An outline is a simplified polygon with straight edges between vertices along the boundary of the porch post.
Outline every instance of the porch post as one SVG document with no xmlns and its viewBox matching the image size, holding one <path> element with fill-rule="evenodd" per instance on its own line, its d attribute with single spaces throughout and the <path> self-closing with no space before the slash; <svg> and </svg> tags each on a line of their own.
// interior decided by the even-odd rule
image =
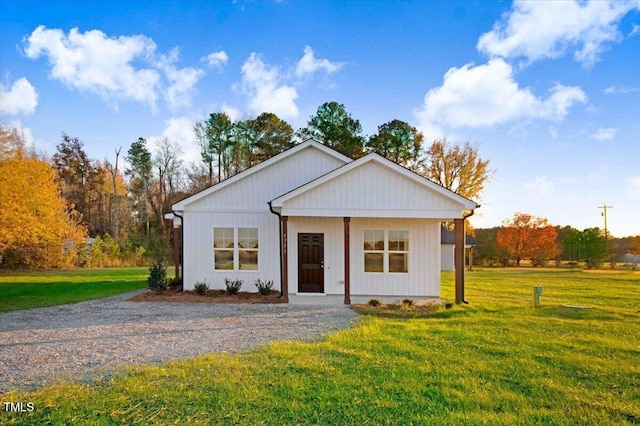
<svg viewBox="0 0 640 426">
<path fill-rule="evenodd" d="M 175 272 L 175 277 L 176 279 L 181 277 L 181 266 L 180 262 L 181 262 L 180 256 L 181 236 L 181 227 L 172 227 L 173 241 L 173 253 Z"/>
<path fill-rule="evenodd" d="M 344 304 L 351 305 L 350 294 L 350 249 L 349 251 L 350 243 L 350 217 L 343 217 L 344 225 L 344 287 Z"/>
<path fill-rule="evenodd" d="M 288 247 L 288 216 L 282 216 L 282 237 L 283 241 L 282 266 L 283 270 L 282 279 L 282 299 L 285 303 L 289 303 L 288 294 Z"/>
<path fill-rule="evenodd" d="M 465 239 L 464 224 L 464 219 L 454 219 L 454 235 L 455 245 L 454 258 L 455 280 L 455 304 L 461 304 L 464 300 L 464 271 L 465 267 L 464 262 Z"/>
</svg>

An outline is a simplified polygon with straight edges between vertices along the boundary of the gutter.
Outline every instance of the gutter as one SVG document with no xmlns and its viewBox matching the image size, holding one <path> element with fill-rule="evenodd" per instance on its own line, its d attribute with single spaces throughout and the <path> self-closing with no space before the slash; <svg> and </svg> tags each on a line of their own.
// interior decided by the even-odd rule
<svg viewBox="0 0 640 426">
<path fill-rule="evenodd" d="M 464 285 L 464 281 L 463 279 L 462 294 L 462 302 L 465 304 L 469 304 L 469 302 L 465 300 L 465 296 L 464 292 L 465 288 Z M 465 223 L 466 219 L 474 215 L 475 211 L 476 210 L 471 210 L 471 212 L 466 215 L 463 216 L 463 224 Z M 463 236 L 466 244 L 466 233 L 465 231 Z M 476 209 L 480 207 L 480 205 L 476 205 Z M 463 263 L 463 269 L 464 267 L 464 261 Z M 463 258 L 464 260 L 464 255 Z"/>
<path fill-rule="evenodd" d="M 180 239 L 180 255 L 181 277 L 183 282 L 181 291 L 185 290 L 184 289 L 184 218 L 175 211 L 172 210 L 172 212 L 175 216 L 179 218 L 181 222 L 180 230 L 181 234 Z"/>
<path fill-rule="evenodd" d="M 281 214 L 275 211 L 272 206 L 272 202 L 268 201 L 269 208 L 270 212 L 274 214 L 278 217 L 279 233 L 279 243 L 280 249 L 279 253 L 280 275 L 280 293 L 277 299 L 281 299 L 284 295 L 283 290 L 283 252 L 282 229 L 282 218 Z"/>
</svg>

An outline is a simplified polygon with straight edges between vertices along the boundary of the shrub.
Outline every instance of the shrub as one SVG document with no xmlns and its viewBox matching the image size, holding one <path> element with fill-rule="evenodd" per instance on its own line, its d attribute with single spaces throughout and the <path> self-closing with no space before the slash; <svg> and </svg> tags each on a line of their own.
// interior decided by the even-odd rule
<svg viewBox="0 0 640 426">
<path fill-rule="evenodd" d="M 195 283 L 194 289 L 197 294 L 201 295 L 205 295 L 209 289 L 209 287 L 205 280 L 201 282 L 200 281 Z"/>
<path fill-rule="evenodd" d="M 367 303 L 369 306 L 376 307 L 382 304 L 382 302 L 380 300 L 376 299 L 372 299 L 367 302 Z"/>
<path fill-rule="evenodd" d="M 238 294 L 239 291 L 243 283 L 243 280 L 239 280 L 239 279 L 232 280 L 228 278 L 224 279 L 227 294 L 231 295 Z"/>
<path fill-rule="evenodd" d="M 149 268 L 148 287 L 149 289 L 157 293 L 167 290 L 167 285 L 166 268 L 163 264 L 163 260 L 160 258 Z"/>
<path fill-rule="evenodd" d="M 183 283 L 183 281 L 182 277 L 173 277 L 168 280 L 168 285 L 171 287 L 175 287 L 177 286 L 182 287 Z"/>
<path fill-rule="evenodd" d="M 585 264 L 587 269 L 596 269 L 600 267 L 602 263 L 600 260 L 592 258 L 588 258 L 586 259 L 585 260 Z"/>
<path fill-rule="evenodd" d="M 446 302 L 448 303 L 445 303 L 445 309 L 449 309 L 453 308 L 454 304 L 450 302 Z"/>
<path fill-rule="evenodd" d="M 405 310 L 409 310 L 415 306 L 415 301 L 411 299 L 403 299 L 401 305 L 401 309 Z"/>
<path fill-rule="evenodd" d="M 545 267 L 548 263 L 548 259 L 537 257 L 533 257 L 532 259 L 531 257 L 531 262 L 532 266 L 537 267 Z"/>
<path fill-rule="evenodd" d="M 272 291 L 273 287 L 273 281 L 271 280 L 262 281 L 258 278 L 255 283 L 256 288 L 257 286 L 258 292 L 262 295 L 267 295 Z"/>
</svg>

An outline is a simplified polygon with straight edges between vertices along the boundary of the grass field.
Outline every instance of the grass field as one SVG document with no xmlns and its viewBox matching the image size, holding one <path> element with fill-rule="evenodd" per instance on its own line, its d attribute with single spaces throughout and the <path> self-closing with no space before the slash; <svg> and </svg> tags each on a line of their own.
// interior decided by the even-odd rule
<svg viewBox="0 0 640 426">
<path fill-rule="evenodd" d="M 73 303 L 106 297 L 146 287 L 146 280 L 149 273 L 148 268 L 124 268 L 120 269 L 84 269 L 20 273 L 4 272 L 0 274 L 0 312 Z"/>
<path fill-rule="evenodd" d="M 582 271 L 578 270 L 489 269 L 467 273 L 467 306 L 442 309 L 423 319 L 396 319 L 362 316 L 353 328 L 332 334 L 320 341 L 308 343 L 280 342 L 240 355 L 216 354 L 154 367 L 141 367 L 96 384 L 67 384 L 44 388 L 33 393 L 0 395 L 2 401 L 33 402 L 33 413 L 0 413 L 0 423 L 7 424 L 335 424 L 346 425 L 415 424 L 564 425 L 640 424 L 640 272 Z M 543 285 L 542 309 L 532 308 L 532 286 Z M 453 299 L 453 275 L 444 274 L 443 298 Z M 573 309 L 564 305 L 589 305 L 590 309 Z"/>
</svg>

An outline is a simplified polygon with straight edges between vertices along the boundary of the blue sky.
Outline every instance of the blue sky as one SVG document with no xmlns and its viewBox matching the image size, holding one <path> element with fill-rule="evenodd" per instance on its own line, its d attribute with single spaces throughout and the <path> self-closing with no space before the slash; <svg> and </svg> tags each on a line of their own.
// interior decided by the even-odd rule
<svg viewBox="0 0 640 426">
<path fill-rule="evenodd" d="M 224 2 L 184 1 L 1 1 L 0 6 L 0 117 L 3 124 L 19 128 L 37 149 L 52 155 L 63 131 L 84 141 L 87 153 L 94 159 L 114 158 L 114 150 L 145 136 L 151 143 L 163 136 L 181 145 L 186 160 L 198 161 L 192 131 L 194 122 L 223 109 L 235 118 L 247 118 L 268 110 L 300 128 L 324 101 L 339 101 L 362 123 L 365 134 L 374 134 L 380 124 L 399 118 L 423 130 L 427 141 L 446 135 L 449 141 L 472 141 L 495 170 L 473 222 L 476 227 L 495 227 L 518 211 L 547 217 L 551 223 L 582 228 L 604 225 L 598 205 L 613 205 L 608 215 L 610 232 L 618 237 L 640 233 L 640 2 L 570 2 L 406 1 L 394 2 L 246 1 Z"/>
</svg>

